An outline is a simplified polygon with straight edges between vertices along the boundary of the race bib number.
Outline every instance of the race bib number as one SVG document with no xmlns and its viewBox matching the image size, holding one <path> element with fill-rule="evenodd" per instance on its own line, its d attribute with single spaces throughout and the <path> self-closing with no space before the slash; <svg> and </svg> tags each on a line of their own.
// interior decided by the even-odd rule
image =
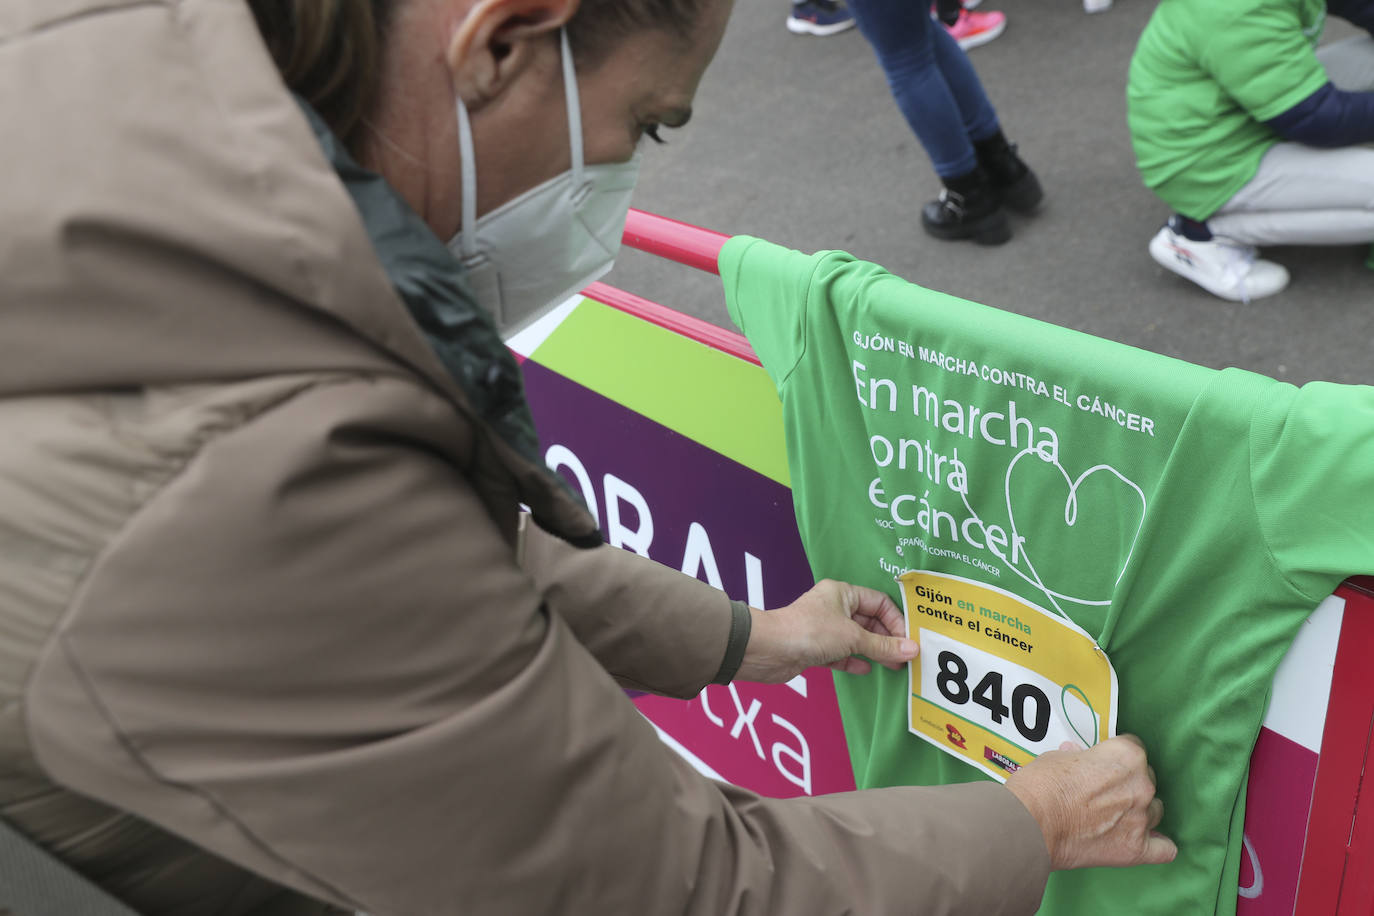
<svg viewBox="0 0 1374 916">
<path fill-rule="evenodd" d="M 920 654 L 910 664 L 909 731 L 1001 781 L 1032 759 L 1069 741 L 1088 748 L 1115 735 L 1117 711 L 1117 677 L 1106 655 L 1087 633 L 1067 619 L 1050 613 L 1007 592 L 961 578 L 933 572 L 915 571 L 899 576 L 909 633 L 920 645 Z"/>
</svg>

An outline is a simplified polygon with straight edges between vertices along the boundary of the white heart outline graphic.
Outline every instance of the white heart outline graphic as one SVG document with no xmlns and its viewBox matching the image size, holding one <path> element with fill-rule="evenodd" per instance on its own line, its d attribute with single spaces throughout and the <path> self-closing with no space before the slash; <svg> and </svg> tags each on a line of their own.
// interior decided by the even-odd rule
<svg viewBox="0 0 1374 916">
<path fill-rule="evenodd" d="M 1020 536 L 1015 523 L 1014 511 L 1011 505 L 1010 480 L 1017 463 L 1028 454 L 1033 454 L 1042 461 L 1057 468 L 1069 486 L 1069 492 L 1065 505 L 1066 524 L 1073 525 L 1077 514 L 1077 491 L 1082 482 L 1095 473 L 1108 471 L 1131 488 L 1141 501 L 1141 516 L 1129 550 L 1114 583 L 1119 583 L 1132 557 L 1142 529 L 1148 503 L 1142 489 L 1114 467 L 1104 464 L 1094 465 L 1074 480 L 1057 460 L 1047 460 L 1031 445 L 1019 452 L 1010 462 L 1004 480 L 1004 494 L 1013 541 Z M 1007 568 L 1045 595 L 1047 601 L 1062 618 L 1072 621 L 1059 604 L 1057 599 L 1088 606 L 1107 606 L 1111 604 L 1111 598 L 1102 600 L 1081 598 L 1056 591 L 1045 585 L 1035 568 L 1028 552 L 1023 549 L 1022 554 L 1030 571 L 1029 575 L 1008 562 Z M 959 494 L 967 513 L 983 527 L 986 523 L 970 504 L 966 490 Z"/>
<path fill-rule="evenodd" d="M 1016 465 L 1029 454 L 1033 454 L 1044 463 L 1054 466 L 1062 475 L 1069 488 L 1065 503 L 1065 524 L 1071 527 L 1076 524 L 1078 507 L 1077 492 L 1084 481 L 1100 472 L 1108 472 L 1132 489 L 1140 500 L 1141 508 L 1140 517 L 1129 548 L 1113 583 L 1118 584 L 1130 563 L 1144 523 L 1148 502 L 1141 488 L 1118 470 L 1108 464 L 1098 464 L 1085 471 L 1076 478 L 1071 478 L 1067 471 L 1057 459 L 1049 460 L 1032 446 L 1017 454 L 1009 464 L 1004 480 L 1005 502 L 1013 539 L 1020 537 L 1012 504 L 1010 482 Z M 1112 598 L 1098 599 L 1077 597 L 1052 589 L 1045 584 L 1035 568 L 1028 548 L 1030 541 L 1023 539 L 1022 555 L 1032 575 L 1028 576 L 1014 566 L 1008 566 L 1011 570 L 1042 592 L 1061 615 L 1067 617 L 1055 599 L 1089 606 L 1109 606 Z"/>
</svg>

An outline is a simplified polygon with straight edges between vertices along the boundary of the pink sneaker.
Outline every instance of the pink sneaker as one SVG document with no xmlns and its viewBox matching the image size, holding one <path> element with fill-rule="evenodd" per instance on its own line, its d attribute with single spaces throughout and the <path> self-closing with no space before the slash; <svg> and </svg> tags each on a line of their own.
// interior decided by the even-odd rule
<svg viewBox="0 0 1374 916">
<path fill-rule="evenodd" d="M 946 28 L 962 49 L 966 51 L 989 42 L 1001 35 L 1006 26 L 1006 15 L 997 11 L 984 12 L 971 12 L 965 7 L 956 23 Z"/>
</svg>

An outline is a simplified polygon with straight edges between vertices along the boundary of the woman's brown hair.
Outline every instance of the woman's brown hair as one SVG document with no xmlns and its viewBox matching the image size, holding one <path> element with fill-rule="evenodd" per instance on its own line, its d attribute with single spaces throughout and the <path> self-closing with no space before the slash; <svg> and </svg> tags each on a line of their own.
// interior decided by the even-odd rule
<svg viewBox="0 0 1374 916">
<path fill-rule="evenodd" d="M 404 0 L 248 0 L 262 36 L 288 88 L 305 98 L 317 110 L 344 143 L 352 147 L 362 120 L 370 114 L 379 89 L 387 30 L 395 9 Z M 579 69 L 595 68 L 620 40 L 642 29 L 657 28 L 686 39 L 690 35 L 705 0 L 583 0 L 567 27 Z"/>
<path fill-rule="evenodd" d="M 288 88 L 305 98 L 346 145 L 350 145 L 363 118 L 369 114 L 379 88 L 385 38 L 394 0 L 248 0 L 266 44 Z"/>
<path fill-rule="evenodd" d="M 581 0 L 578 10 L 568 24 L 568 36 L 580 69 L 591 69 L 598 65 L 616 44 L 638 31 L 652 28 L 661 30 L 685 40 L 690 37 L 706 0 Z"/>
</svg>

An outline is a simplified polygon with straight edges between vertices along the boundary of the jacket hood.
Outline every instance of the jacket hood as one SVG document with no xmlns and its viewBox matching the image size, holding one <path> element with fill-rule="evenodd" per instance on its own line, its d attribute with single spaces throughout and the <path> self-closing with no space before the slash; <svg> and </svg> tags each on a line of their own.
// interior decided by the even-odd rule
<svg viewBox="0 0 1374 916">
<path fill-rule="evenodd" d="M 383 181 L 353 163 L 325 127 L 287 93 L 243 0 L 43 0 L 0 9 L 0 109 L 7 175 L 0 202 L 0 397 L 237 379 L 275 373 L 342 371 L 417 375 L 447 398 L 478 429 L 477 448 L 495 459 L 541 524 L 577 543 L 598 542 L 595 522 L 541 462 L 518 368 L 484 313 L 471 300 L 456 260 Z"/>
</svg>

